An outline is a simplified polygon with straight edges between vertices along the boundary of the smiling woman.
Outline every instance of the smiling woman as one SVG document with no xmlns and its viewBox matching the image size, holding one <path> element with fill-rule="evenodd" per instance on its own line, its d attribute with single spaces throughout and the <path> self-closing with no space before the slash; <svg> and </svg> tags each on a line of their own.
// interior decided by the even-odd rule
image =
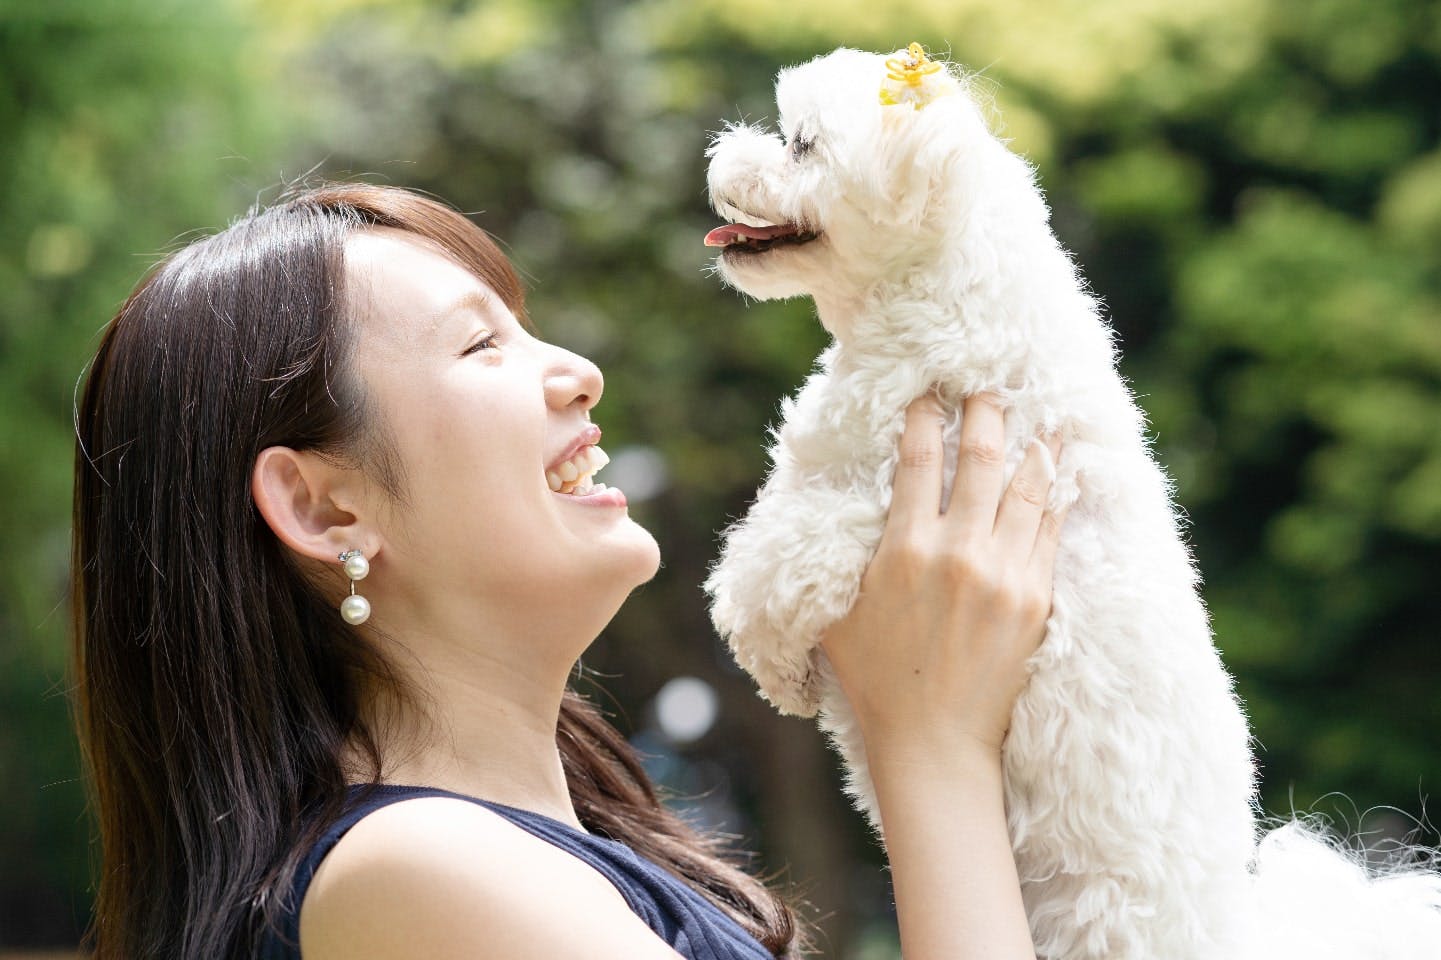
<svg viewBox="0 0 1441 960">
<path fill-rule="evenodd" d="M 629 744 L 567 684 L 576 660 L 659 560 L 655 539 L 627 516 L 625 495 L 590 479 L 606 462 L 593 414 L 604 380 L 592 362 L 533 336 L 515 273 L 486 234 L 450 208 L 400 189 L 343 184 L 302 192 L 179 251 L 150 272 L 105 330 L 77 408 L 74 619 L 77 711 L 102 841 L 93 945 L 96 958 L 490 958 L 567 957 L 741 960 L 799 956 L 804 947 L 789 906 L 729 860 L 721 837 L 700 834 L 662 805 Z M 910 958 L 1023 957 L 1029 945 L 1000 802 L 998 742 L 975 743 L 966 731 L 1002 726 L 1043 628 L 1057 523 L 1043 523 L 1046 453 L 1036 444 L 1002 504 L 1000 476 L 983 457 L 955 478 L 956 491 L 970 490 L 972 535 L 940 514 L 939 422 L 934 407 L 913 404 L 896 482 L 895 525 L 861 600 L 827 642 L 838 666 L 877 710 L 870 740 Z M 1002 417 L 979 398 L 966 415 L 978 451 L 999 444 Z M 941 740 L 956 765 L 921 762 Z M 968 669 L 920 670 L 922 663 L 967 663 Z"/>
<path fill-rule="evenodd" d="M 451 790 L 414 805 L 518 855 L 542 842 L 490 809 L 452 797 L 477 795 L 545 815 L 577 837 L 609 836 L 684 882 L 688 915 L 745 930 L 778 954 L 794 939 L 789 909 L 661 805 L 628 745 L 584 699 L 549 681 L 554 663 L 564 673 L 628 592 L 655 572 L 655 541 L 627 517 L 619 494 L 566 495 L 549 489 L 546 467 L 594 470 L 603 457 L 588 413 L 601 394 L 601 374 L 588 361 L 538 340 L 525 328 L 523 295 L 513 270 L 486 234 L 448 207 L 399 189 L 343 184 L 297 194 L 173 255 L 149 274 L 106 329 L 78 406 L 75 517 L 77 713 L 99 820 L 102 854 L 93 942 L 97 957 L 223 957 L 292 952 L 305 885 L 345 817 L 375 808 L 374 784 L 419 784 Z M 337 557 L 357 548 L 371 565 L 363 586 L 375 615 L 359 630 L 337 614 L 348 585 Z M 493 729 L 494 744 L 452 743 L 458 729 Z M 527 678 L 508 665 L 511 643 L 537 664 Z M 515 723 L 518 711 L 552 717 L 548 728 Z M 495 689 L 466 685 L 479 674 Z"/>
</svg>

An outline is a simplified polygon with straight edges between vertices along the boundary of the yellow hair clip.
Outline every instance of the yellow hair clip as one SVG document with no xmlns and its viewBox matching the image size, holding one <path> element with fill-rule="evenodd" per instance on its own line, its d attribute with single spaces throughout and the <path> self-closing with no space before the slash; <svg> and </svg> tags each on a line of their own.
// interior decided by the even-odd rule
<svg viewBox="0 0 1441 960">
<path fill-rule="evenodd" d="M 943 64 L 929 59 L 919 42 L 911 42 L 903 57 L 888 58 L 885 63 L 888 72 L 880 88 L 879 98 L 882 105 L 910 104 L 915 109 L 920 109 L 936 98 L 951 92 L 948 85 L 927 82 L 928 78 L 943 71 Z"/>
</svg>

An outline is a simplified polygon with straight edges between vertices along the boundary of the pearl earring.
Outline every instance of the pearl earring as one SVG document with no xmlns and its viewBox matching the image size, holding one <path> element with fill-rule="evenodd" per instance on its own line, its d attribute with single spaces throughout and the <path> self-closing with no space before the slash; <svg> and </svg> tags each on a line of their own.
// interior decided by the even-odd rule
<svg viewBox="0 0 1441 960">
<path fill-rule="evenodd" d="M 338 559 L 342 562 L 344 572 L 351 579 L 350 594 L 341 603 L 340 612 L 343 619 L 354 627 L 362 624 L 370 617 L 371 609 L 368 599 L 355 593 L 355 582 L 365 578 L 369 572 L 369 562 L 361 551 L 352 549 L 339 554 Z"/>
</svg>

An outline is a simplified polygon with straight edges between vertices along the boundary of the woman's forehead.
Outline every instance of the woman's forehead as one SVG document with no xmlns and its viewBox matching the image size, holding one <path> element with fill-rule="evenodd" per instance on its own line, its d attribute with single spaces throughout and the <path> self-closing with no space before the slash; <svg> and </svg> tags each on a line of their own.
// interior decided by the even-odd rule
<svg viewBox="0 0 1441 960">
<path fill-rule="evenodd" d="M 452 334 L 464 336 L 474 324 L 478 313 L 481 319 L 495 320 L 512 315 L 494 291 L 432 241 L 401 230 L 377 227 L 356 231 L 347 239 L 345 251 L 347 298 L 350 308 L 371 332 L 388 332 L 414 345 L 416 338 L 445 338 Z"/>
</svg>

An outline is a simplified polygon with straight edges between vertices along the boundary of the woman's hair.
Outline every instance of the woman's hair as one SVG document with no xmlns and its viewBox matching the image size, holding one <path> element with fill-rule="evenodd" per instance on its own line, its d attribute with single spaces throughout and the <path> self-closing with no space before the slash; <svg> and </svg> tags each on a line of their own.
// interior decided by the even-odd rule
<svg viewBox="0 0 1441 960">
<path fill-rule="evenodd" d="M 106 328 L 78 402 L 73 541 L 76 715 L 99 825 L 100 871 L 91 941 L 98 959 L 248 957 L 287 907 L 295 870 L 346 799 L 345 748 L 359 744 L 376 780 L 382 759 L 361 707 L 361 686 L 404 697 L 398 677 L 313 585 L 261 518 L 250 496 L 250 475 L 258 453 L 273 444 L 308 450 L 363 468 L 397 497 L 405 481 L 350 361 L 355 325 L 346 305 L 344 242 L 351 232 L 373 226 L 397 228 L 433 242 L 495 291 L 518 317 L 524 317 L 523 291 L 514 271 L 489 236 L 455 210 L 409 191 L 363 184 L 339 184 L 298 192 L 170 255 L 146 276 Z M 611 836 L 676 873 L 782 956 L 795 940 L 792 914 L 783 901 L 727 860 L 716 839 L 703 837 L 662 805 L 628 744 L 587 700 L 567 689 L 556 737 L 577 815 L 588 829 Z"/>
</svg>

